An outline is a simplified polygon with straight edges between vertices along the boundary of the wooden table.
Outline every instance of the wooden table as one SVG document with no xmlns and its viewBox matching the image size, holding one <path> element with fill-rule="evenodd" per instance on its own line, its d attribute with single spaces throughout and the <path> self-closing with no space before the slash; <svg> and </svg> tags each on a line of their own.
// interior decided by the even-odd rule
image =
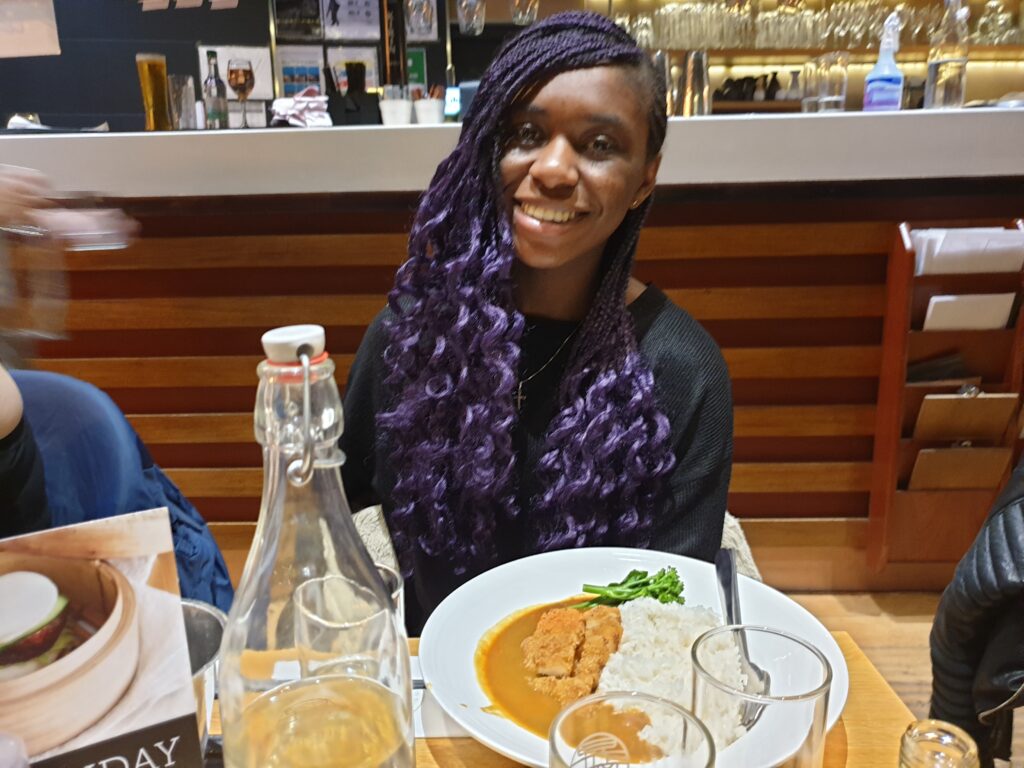
<svg viewBox="0 0 1024 768">
<path fill-rule="evenodd" d="M 847 663 L 850 681 L 849 695 L 843 716 L 827 737 L 825 768 L 891 768 L 898 764 L 899 741 L 903 732 L 914 717 L 847 632 L 833 632 Z M 416 768 L 511 768 L 519 764 L 498 754 L 469 738 L 433 738 L 416 740 Z M 215 711 L 211 733 L 219 733 L 219 713 Z M 418 640 L 410 640 L 410 649 L 415 654 L 418 650 Z"/>
</svg>

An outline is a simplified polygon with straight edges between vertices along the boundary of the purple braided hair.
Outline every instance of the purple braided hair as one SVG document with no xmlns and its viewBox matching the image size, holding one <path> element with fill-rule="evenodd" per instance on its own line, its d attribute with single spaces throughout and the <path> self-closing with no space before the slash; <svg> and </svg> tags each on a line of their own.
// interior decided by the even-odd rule
<svg viewBox="0 0 1024 768">
<path fill-rule="evenodd" d="M 511 270 L 516 257 L 511 226 L 499 188 L 504 117 L 523 93 L 563 71 L 618 64 L 638 73 L 637 83 L 650 97 L 648 152 L 652 158 L 660 151 L 666 131 L 665 84 L 645 54 L 624 31 L 599 14 L 574 12 L 556 15 L 523 31 L 500 50 L 482 79 L 456 148 L 440 165 L 422 199 L 410 235 L 408 259 L 398 272 L 388 301 L 393 314 L 385 356 L 386 381 L 395 408 L 377 416 L 396 473 L 389 524 L 407 576 L 413 547 L 450 560 L 458 573 L 492 564 L 495 553 L 494 532 L 498 518 L 519 516 L 512 432 L 518 417 L 513 405 L 524 320 L 513 301 Z M 648 544 L 653 506 L 674 463 L 667 419 L 657 408 L 652 371 L 639 352 L 624 298 L 638 237 L 650 200 L 628 213 L 605 247 L 600 286 L 574 343 L 560 387 L 558 411 L 550 426 L 538 472 L 544 489 L 527 514 L 536 550 L 609 543 Z"/>
</svg>

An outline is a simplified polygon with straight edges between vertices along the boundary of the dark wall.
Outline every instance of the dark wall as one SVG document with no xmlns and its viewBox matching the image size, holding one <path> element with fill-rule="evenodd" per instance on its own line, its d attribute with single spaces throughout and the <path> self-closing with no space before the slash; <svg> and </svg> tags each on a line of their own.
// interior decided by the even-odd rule
<svg viewBox="0 0 1024 768">
<path fill-rule="evenodd" d="M 452 25 L 453 44 L 452 48 L 453 52 L 452 56 L 457 78 L 460 82 L 468 80 L 479 80 L 501 45 L 508 39 L 521 32 L 523 28 L 509 23 L 488 23 L 480 36 L 466 36 L 459 33 L 457 25 Z"/>
<path fill-rule="evenodd" d="M 200 84 L 196 43 L 268 46 L 269 37 L 269 4 L 264 0 L 241 0 L 237 9 L 212 11 L 207 4 L 200 8 L 163 11 L 143 12 L 136 0 L 54 0 L 62 54 L 58 56 L 0 59 L 0 119 L 14 112 L 37 112 L 45 124 L 63 127 L 85 127 L 108 121 L 114 131 L 143 130 L 144 120 L 134 55 L 142 51 L 166 54 L 169 74 L 193 74 L 198 91 Z"/>
</svg>

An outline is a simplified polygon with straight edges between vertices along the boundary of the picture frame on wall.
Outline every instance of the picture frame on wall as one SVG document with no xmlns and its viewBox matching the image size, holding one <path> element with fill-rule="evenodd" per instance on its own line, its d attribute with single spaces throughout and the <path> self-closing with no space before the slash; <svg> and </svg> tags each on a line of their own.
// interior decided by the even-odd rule
<svg viewBox="0 0 1024 768">
<path fill-rule="evenodd" d="M 322 40 L 324 35 L 319 0 L 273 0 L 277 37 L 291 40 Z"/>
<path fill-rule="evenodd" d="M 323 69 L 324 63 L 323 48 L 318 45 L 281 45 L 276 48 L 275 65 L 275 76 L 277 80 L 277 95 L 283 97 L 291 97 L 310 87 L 316 88 L 318 93 L 323 94 L 325 90 Z"/>
<path fill-rule="evenodd" d="M 328 40 L 343 40 L 376 41 L 381 39 L 380 0 L 320 0 L 324 37 Z"/>
<path fill-rule="evenodd" d="M 348 85 L 346 62 L 356 61 L 366 65 L 366 86 L 368 90 L 379 88 L 381 81 L 378 49 L 373 46 L 338 46 L 326 48 L 328 64 L 331 68 L 339 89 L 343 92 L 347 91 Z"/>
</svg>

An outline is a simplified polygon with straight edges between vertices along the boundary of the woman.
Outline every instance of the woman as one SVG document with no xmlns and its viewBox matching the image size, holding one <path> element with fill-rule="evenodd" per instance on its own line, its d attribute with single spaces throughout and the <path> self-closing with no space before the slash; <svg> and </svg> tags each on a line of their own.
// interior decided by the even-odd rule
<svg viewBox="0 0 1024 768">
<path fill-rule="evenodd" d="M 710 559 L 720 544 L 731 463 L 731 400 L 727 372 L 718 348 L 698 324 L 656 289 L 630 278 L 635 245 L 654 189 L 666 127 L 664 83 L 643 51 L 621 29 L 597 14 L 569 13 L 555 16 L 524 31 L 501 50 L 482 79 L 456 149 L 440 166 L 422 200 L 410 236 L 409 259 L 398 272 L 388 307 L 369 327 L 351 371 L 346 397 L 345 484 L 354 508 L 382 502 L 408 580 L 408 628 L 413 632 L 447 594 L 466 579 L 498 563 L 557 548 L 617 544 L 651 547 Z"/>
</svg>

